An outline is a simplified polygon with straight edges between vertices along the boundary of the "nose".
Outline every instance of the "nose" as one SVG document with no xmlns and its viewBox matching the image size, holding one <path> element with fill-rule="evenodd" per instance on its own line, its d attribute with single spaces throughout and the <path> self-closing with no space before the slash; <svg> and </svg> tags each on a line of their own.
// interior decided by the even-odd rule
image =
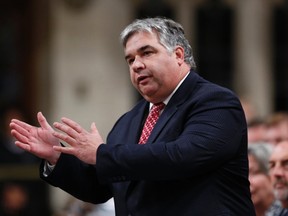
<svg viewBox="0 0 288 216">
<path fill-rule="evenodd" d="M 284 171 L 282 167 L 280 166 L 276 166 L 271 170 L 271 174 L 277 177 L 277 176 L 280 177 L 278 176 L 283 176 L 284 175 Z"/>
<path fill-rule="evenodd" d="M 139 56 L 136 56 L 131 67 L 134 72 L 138 72 L 145 68 L 145 65 Z"/>
</svg>

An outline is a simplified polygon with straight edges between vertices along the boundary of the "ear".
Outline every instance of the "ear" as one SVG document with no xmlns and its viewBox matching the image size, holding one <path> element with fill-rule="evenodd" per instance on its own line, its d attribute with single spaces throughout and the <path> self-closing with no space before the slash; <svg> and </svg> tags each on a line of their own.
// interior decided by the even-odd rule
<svg viewBox="0 0 288 216">
<path fill-rule="evenodd" d="M 178 62 L 179 66 L 183 64 L 184 62 L 184 48 L 180 46 L 176 46 L 174 53 L 175 53 L 175 56 Z"/>
</svg>

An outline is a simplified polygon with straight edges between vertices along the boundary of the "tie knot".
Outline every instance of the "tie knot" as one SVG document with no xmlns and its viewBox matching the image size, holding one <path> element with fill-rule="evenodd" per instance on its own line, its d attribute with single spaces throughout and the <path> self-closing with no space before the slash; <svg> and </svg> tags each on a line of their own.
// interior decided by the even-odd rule
<svg viewBox="0 0 288 216">
<path fill-rule="evenodd" d="M 166 105 L 162 102 L 158 103 L 157 103 L 153 105 L 151 111 L 160 112 L 165 106 Z"/>
</svg>

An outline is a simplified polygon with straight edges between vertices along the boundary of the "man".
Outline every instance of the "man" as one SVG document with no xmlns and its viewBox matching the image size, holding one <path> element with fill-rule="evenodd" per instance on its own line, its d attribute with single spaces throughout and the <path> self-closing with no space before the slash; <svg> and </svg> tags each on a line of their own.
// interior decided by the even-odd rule
<svg viewBox="0 0 288 216">
<path fill-rule="evenodd" d="M 204 80 L 196 73 L 191 48 L 184 35 L 184 31 L 181 25 L 171 20 L 162 18 L 149 18 L 135 21 L 123 30 L 121 37 L 132 83 L 144 98 L 133 109 L 122 116 L 116 123 L 109 134 L 105 145 L 94 122 L 91 126 L 91 132 L 86 131 L 77 123 L 67 118 L 61 118 L 62 122 L 56 122 L 53 126 L 64 133 L 55 132 L 42 114 L 38 112 L 38 120 L 41 126 L 37 128 L 17 120 L 11 121 L 12 134 L 18 139 L 16 145 L 44 159 L 41 168 L 41 177 L 52 185 L 59 187 L 78 198 L 93 203 L 105 202 L 113 196 L 115 201 L 116 216 L 145 216 L 174 215 L 213 216 L 218 215 L 251 216 L 255 215 L 253 204 L 250 197 L 248 174 L 247 143 L 247 128 L 244 114 L 238 98 L 230 91 Z M 59 139 L 67 142 L 69 147 L 60 146 Z M 159 114 L 161 114 L 154 128 L 152 128 Z"/>
<path fill-rule="evenodd" d="M 249 173 L 250 188 L 252 199 L 255 209 L 257 216 L 279 216 L 282 211 L 283 213 L 283 208 L 281 207 L 281 203 L 277 200 L 275 198 L 271 181 L 269 174 L 269 165 L 268 161 L 272 150 L 272 144 L 256 143 L 248 146 Z"/>
<path fill-rule="evenodd" d="M 284 140 L 286 141 L 282 141 L 275 146 L 272 153 L 269 161 L 270 167 L 270 174 L 274 191 L 274 192 L 276 199 L 280 200 L 282 204 L 282 207 L 287 209 L 288 207 L 288 140 Z"/>
</svg>

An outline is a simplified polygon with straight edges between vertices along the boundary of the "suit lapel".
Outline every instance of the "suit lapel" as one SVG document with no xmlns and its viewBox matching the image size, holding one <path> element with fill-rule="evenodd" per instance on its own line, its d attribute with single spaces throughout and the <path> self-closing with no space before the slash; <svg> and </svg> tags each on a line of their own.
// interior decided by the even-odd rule
<svg viewBox="0 0 288 216">
<path fill-rule="evenodd" d="M 149 104 L 148 102 L 144 102 L 142 106 L 135 112 L 137 112 L 132 120 L 130 124 L 129 137 L 126 139 L 128 139 L 128 143 L 138 143 L 141 132 L 148 113 L 149 108 Z"/>
<path fill-rule="evenodd" d="M 160 116 L 149 137 L 147 141 L 147 143 L 149 143 L 154 142 L 165 126 L 176 112 L 177 111 L 177 107 L 175 106 L 171 107 L 166 107 L 163 112 Z"/>
<path fill-rule="evenodd" d="M 163 128 L 168 124 L 170 120 L 177 111 L 180 106 L 190 97 L 198 80 L 199 80 L 199 76 L 193 71 L 192 70 L 180 87 L 179 87 L 170 100 L 167 105 L 163 112 L 160 116 L 150 136 L 147 141 L 147 143 L 151 143 L 155 141 L 160 134 Z"/>
</svg>

